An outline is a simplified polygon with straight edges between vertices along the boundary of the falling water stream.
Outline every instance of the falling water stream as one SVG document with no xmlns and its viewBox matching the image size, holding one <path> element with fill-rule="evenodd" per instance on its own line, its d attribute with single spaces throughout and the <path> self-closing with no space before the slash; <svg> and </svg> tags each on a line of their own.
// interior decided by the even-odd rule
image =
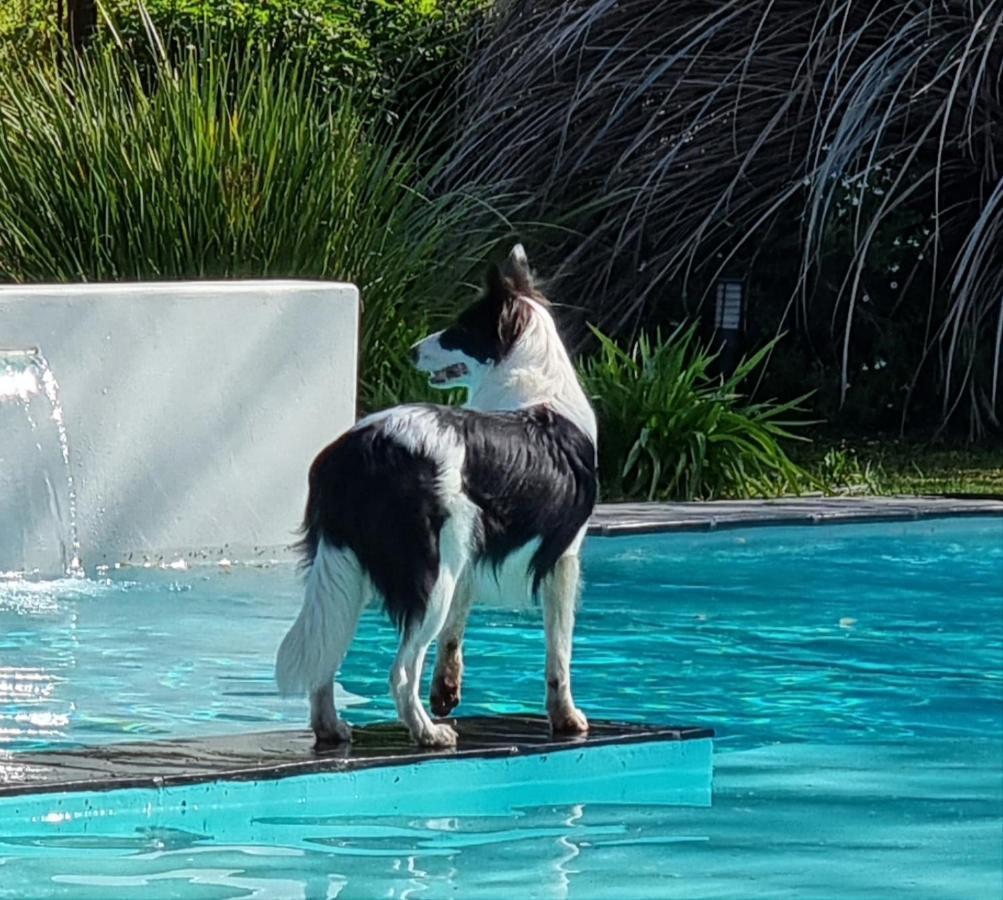
<svg viewBox="0 0 1003 900">
<path fill-rule="evenodd" d="M 47 361 L 37 347 L 16 349 L 0 349 L 0 575 L 19 574 L 42 576 L 83 575 L 76 519 L 76 493 L 70 465 L 70 450 L 58 383 Z"/>
</svg>

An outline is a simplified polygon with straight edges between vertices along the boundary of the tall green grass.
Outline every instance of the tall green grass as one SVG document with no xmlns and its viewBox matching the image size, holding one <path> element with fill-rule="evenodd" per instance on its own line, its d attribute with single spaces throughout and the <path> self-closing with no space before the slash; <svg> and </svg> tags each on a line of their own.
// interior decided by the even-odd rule
<svg viewBox="0 0 1003 900">
<path fill-rule="evenodd" d="M 772 342 L 741 363 L 730 376 L 714 374 L 716 355 L 698 342 L 695 327 L 679 327 L 664 340 L 657 334 L 654 340 L 643 334 L 630 347 L 623 347 L 594 328 L 601 350 L 581 363 L 581 376 L 598 414 L 601 482 L 606 499 L 687 500 L 761 496 L 799 492 L 812 482 L 807 473 L 790 459 L 783 443 L 800 439 L 792 429 L 809 423 L 796 420 L 803 397 L 785 403 L 750 401 L 743 390 L 772 347 Z"/>
<path fill-rule="evenodd" d="M 469 293 L 464 283 L 505 227 L 495 211 L 490 190 L 428 192 L 429 167 L 419 170 L 420 143 L 404 123 L 394 128 L 366 125 L 350 93 L 321 93 L 305 66 L 264 53 L 234 54 L 205 38 L 198 55 L 140 70 L 129 55 L 112 47 L 90 52 L 71 65 L 5 63 L 0 68 L 0 279 L 17 282 L 260 277 L 307 277 L 352 281 L 360 287 L 364 305 L 362 341 L 362 405 L 374 406 L 385 379 L 408 378 L 405 350 L 409 342 Z"/>
</svg>

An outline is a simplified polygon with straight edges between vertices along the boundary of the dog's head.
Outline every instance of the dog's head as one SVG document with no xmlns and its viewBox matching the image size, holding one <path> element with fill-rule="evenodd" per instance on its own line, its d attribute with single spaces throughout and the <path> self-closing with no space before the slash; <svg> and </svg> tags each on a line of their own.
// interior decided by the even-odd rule
<svg viewBox="0 0 1003 900">
<path fill-rule="evenodd" d="M 475 387 L 488 373 L 512 358 L 527 335 L 534 316 L 546 315 L 547 301 L 537 291 L 523 245 L 518 243 L 501 266 L 488 265 L 484 291 L 478 299 L 464 310 L 450 326 L 417 342 L 410 350 L 416 369 L 428 373 L 428 383 L 437 388 Z"/>
<path fill-rule="evenodd" d="M 489 267 L 485 291 L 479 300 L 462 312 L 453 325 L 414 344 L 412 354 L 416 367 L 429 375 L 431 385 L 445 389 L 463 386 L 468 391 L 465 406 L 478 410 L 513 410 L 544 404 L 577 425 L 596 446 L 596 418 L 551 315 L 549 304 L 536 289 L 522 245 L 516 245 L 502 265 Z"/>
<path fill-rule="evenodd" d="M 521 244 L 516 244 L 501 267 L 493 264 L 488 267 L 485 290 L 480 298 L 462 312 L 454 323 L 444 330 L 427 337 L 412 346 L 412 357 L 415 365 L 420 371 L 428 373 L 430 384 L 437 388 L 474 387 L 489 373 L 511 359 L 526 335 L 534 315 L 546 315 L 544 298 L 536 291 L 525 252 Z"/>
</svg>

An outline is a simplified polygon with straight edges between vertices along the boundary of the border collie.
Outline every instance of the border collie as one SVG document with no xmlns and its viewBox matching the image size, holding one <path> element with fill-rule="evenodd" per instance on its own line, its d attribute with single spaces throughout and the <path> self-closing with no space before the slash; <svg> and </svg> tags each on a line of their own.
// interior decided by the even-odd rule
<svg viewBox="0 0 1003 900">
<path fill-rule="evenodd" d="M 461 646 L 471 601 L 512 594 L 542 600 L 546 641 L 546 706 L 554 734 L 586 733 L 588 721 L 573 701 L 570 682 L 570 656 L 579 585 L 579 552 L 596 498 L 596 420 L 542 295 L 536 290 L 523 249 L 517 244 L 501 267 L 490 266 L 485 293 L 448 328 L 423 339 L 412 348 L 413 363 L 439 388 L 465 387 L 469 398 L 464 408 L 426 404 L 400 405 L 364 418 L 318 455 L 311 466 L 302 545 L 307 571 L 303 609 L 279 648 L 275 676 L 283 694 L 310 693 L 311 725 L 319 745 L 350 741 L 352 731 L 336 714 L 332 682 L 354 636 L 360 614 L 370 599 L 379 598 L 402 636 L 389 679 L 398 714 L 418 744 L 433 747 L 455 746 L 457 734 L 448 723 L 432 721 L 419 696 L 423 663 L 432 640 L 439 640 L 430 701 L 435 715 L 446 716 L 459 703 L 463 666 Z"/>
</svg>

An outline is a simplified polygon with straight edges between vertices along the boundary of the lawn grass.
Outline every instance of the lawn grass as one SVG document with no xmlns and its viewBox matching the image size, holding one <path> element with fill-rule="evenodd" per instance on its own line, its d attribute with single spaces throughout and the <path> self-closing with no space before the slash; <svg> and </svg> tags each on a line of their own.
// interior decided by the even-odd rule
<svg viewBox="0 0 1003 900">
<path fill-rule="evenodd" d="M 869 496 L 924 495 L 1003 499 L 1003 447 L 934 445 L 889 439 L 875 440 L 861 439 L 853 441 L 816 438 L 812 443 L 788 447 L 792 460 L 804 469 L 809 478 L 796 493 L 777 484 L 772 490 L 750 493 L 746 491 L 724 491 L 718 499 L 745 499 L 755 495 L 766 499 L 784 496 Z M 603 500 L 607 502 L 644 500 L 644 497 L 623 495 L 615 490 L 603 490 Z"/>
<path fill-rule="evenodd" d="M 937 444 L 891 439 L 875 439 L 837 440 L 817 438 L 812 443 L 794 449 L 794 458 L 821 483 L 823 492 L 831 494 L 871 494 L 886 495 L 909 494 L 993 496 L 1003 497 L 1003 446 Z"/>
</svg>

